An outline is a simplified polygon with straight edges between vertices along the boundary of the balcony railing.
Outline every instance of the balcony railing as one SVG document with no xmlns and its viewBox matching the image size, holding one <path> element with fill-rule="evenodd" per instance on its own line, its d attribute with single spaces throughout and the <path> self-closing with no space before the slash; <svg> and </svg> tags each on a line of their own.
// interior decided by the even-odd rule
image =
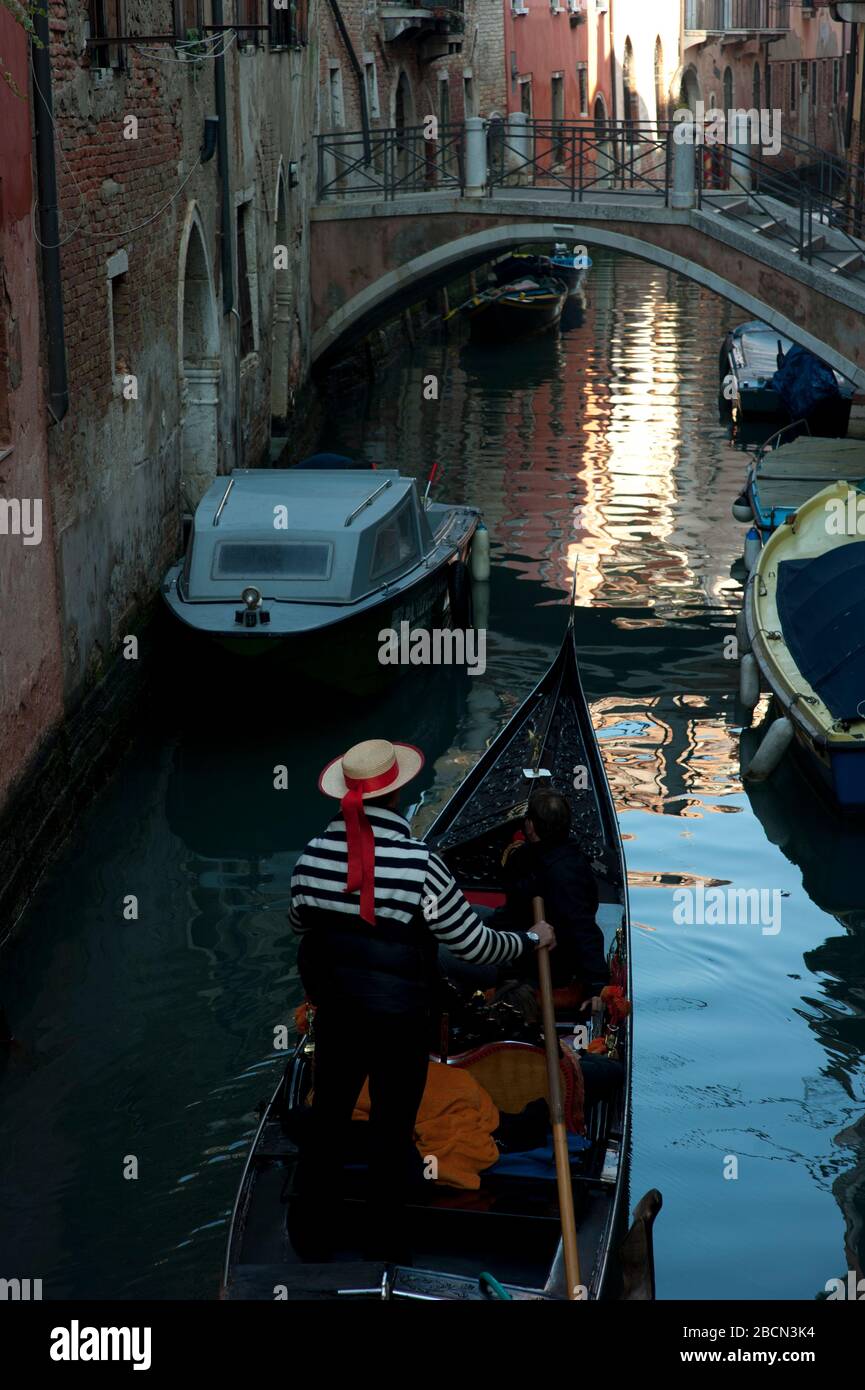
<svg viewBox="0 0 865 1390">
<path fill-rule="evenodd" d="M 686 0 L 685 13 L 685 30 L 691 32 L 723 33 L 781 31 L 789 29 L 789 0 Z"/>
</svg>

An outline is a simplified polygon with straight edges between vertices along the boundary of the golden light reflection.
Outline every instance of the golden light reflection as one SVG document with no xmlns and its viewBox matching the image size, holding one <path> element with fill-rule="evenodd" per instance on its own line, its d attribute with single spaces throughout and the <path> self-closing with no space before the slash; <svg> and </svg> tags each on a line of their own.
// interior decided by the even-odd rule
<svg viewBox="0 0 865 1390">
<path fill-rule="evenodd" d="M 619 811 L 639 809 L 691 819 L 736 808 L 712 804 L 716 800 L 740 792 L 738 736 L 719 714 L 690 715 L 689 709 L 706 709 L 709 701 L 703 695 L 628 700 L 616 695 L 592 703 L 592 716 L 598 735 L 614 799 Z"/>
</svg>

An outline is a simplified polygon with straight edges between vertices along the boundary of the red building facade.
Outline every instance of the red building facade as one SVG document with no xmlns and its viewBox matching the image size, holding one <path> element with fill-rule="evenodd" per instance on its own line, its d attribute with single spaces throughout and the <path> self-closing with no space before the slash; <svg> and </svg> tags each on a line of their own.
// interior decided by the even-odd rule
<svg viewBox="0 0 865 1390">
<path fill-rule="evenodd" d="M 611 110 L 610 18 L 607 0 L 503 0 L 507 113 L 521 111 L 539 121 L 573 120 L 592 117 L 601 121 Z"/>
</svg>

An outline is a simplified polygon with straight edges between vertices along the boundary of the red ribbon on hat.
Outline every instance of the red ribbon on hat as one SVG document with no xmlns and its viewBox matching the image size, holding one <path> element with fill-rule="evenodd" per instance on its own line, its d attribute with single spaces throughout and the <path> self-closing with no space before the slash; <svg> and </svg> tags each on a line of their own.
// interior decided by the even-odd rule
<svg viewBox="0 0 865 1390">
<path fill-rule="evenodd" d="M 346 892 L 360 891 L 360 918 L 375 926 L 375 887 L 374 880 L 375 858 L 374 834 L 363 809 L 363 794 L 384 789 L 395 781 L 400 773 L 396 758 L 391 768 L 375 777 L 353 778 L 342 772 L 348 790 L 341 800 L 341 808 L 346 828 L 348 863 Z"/>
</svg>

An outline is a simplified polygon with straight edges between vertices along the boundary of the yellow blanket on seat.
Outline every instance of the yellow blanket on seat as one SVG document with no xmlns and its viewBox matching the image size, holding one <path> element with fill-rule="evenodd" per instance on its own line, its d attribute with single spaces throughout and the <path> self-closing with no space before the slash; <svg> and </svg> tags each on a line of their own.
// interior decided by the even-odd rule
<svg viewBox="0 0 865 1390">
<path fill-rule="evenodd" d="M 467 1071 L 458 1067 L 430 1062 L 425 1090 L 415 1124 L 415 1143 L 433 1178 L 439 1183 L 456 1188 L 477 1190 L 480 1186 L 479 1173 L 496 1162 L 500 1154 L 491 1134 L 499 1125 L 499 1112 L 489 1095 Z M 353 1114 L 353 1120 L 368 1120 L 370 1109 L 368 1082 L 365 1082 Z"/>
</svg>

